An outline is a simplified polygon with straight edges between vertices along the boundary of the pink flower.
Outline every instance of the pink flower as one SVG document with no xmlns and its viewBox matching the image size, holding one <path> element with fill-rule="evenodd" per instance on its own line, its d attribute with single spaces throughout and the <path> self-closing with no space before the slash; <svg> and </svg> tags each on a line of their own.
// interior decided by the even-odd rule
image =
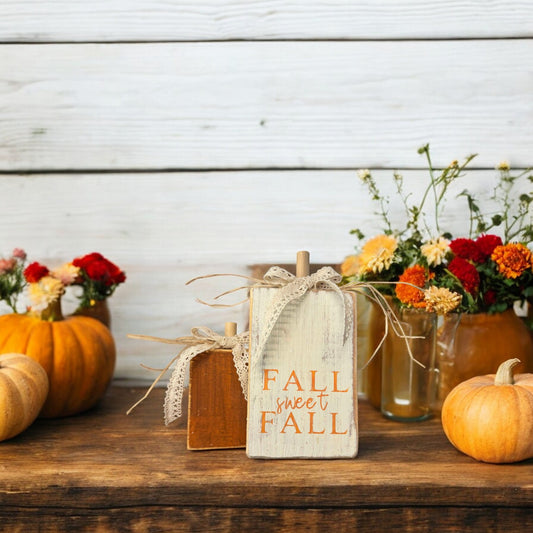
<svg viewBox="0 0 533 533">
<path fill-rule="evenodd" d="M 15 248 L 12 253 L 12 257 L 16 259 L 19 259 L 23 261 L 25 260 L 27 256 L 26 252 L 22 249 L 19 248 Z"/>
<path fill-rule="evenodd" d="M 16 265 L 16 261 L 12 258 L 8 259 L 1 259 L 0 257 L 0 275 L 3 274 L 8 273 L 12 271 Z"/>
</svg>

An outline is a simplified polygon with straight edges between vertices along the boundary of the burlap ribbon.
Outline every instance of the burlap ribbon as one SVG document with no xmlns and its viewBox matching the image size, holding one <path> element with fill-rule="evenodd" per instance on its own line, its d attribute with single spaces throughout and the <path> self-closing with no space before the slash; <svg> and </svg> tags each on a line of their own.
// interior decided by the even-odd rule
<svg viewBox="0 0 533 533">
<path fill-rule="evenodd" d="M 185 346 L 160 373 L 145 395 L 128 410 L 128 414 L 149 395 L 154 387 L 172 365 L 176 362 L 167 387 L 164 405 L 164 411 L 165 425 L 169 424 L 181 416 L 182 412 L 182 400 L 185 387 L 186 372 L 190 362 L 194 357 L 206 351 L 220 349 L 228 349 L 232 351 L 234 363 L 245 398 L 247 398 L 248 380 L 248 357 L 247 346 L 249 342 L 249 336 L 248 332 L 229 337 L 223 336 L 206 327 L 196 327 L 191 329 L 191 335 L 170 339 L 141 335 L 127 335 L 131 338 L 173 344 L 180 344 Z"/>
</svg>

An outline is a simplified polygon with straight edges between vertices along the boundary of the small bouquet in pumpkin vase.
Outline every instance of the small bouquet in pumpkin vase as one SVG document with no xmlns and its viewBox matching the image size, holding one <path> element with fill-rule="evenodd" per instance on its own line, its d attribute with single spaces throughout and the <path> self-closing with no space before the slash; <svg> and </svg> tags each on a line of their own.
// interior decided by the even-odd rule
<svg viewBox="0 0 533 533">
<path fill-rule="evenodd" d="M 111 380 L 114 370 L 116 354 L 114 341 L 108 328 L 96 320 L 82 316 L 63 317 L 61 306 L 61 297 L 65 292 L 65 288 L 73 283 L 79 274 L 79 268 L 70 263 L 52 271 L 38 262 L 33 262 L 24 269 L 24 283 L 31 304 L 26 313 L 15 312 L 0 317 L 0 353 L 22 353 L 37 361 L 47 373 L 50 384 L 49 394 L 39 416 L 53 418 L 74 415 L 93 407 L 104 394 Z"/>
<path fill-rule="evenodd" d="M 73 284 L 81 287 L 82 291 L 79 297 L 80 302 L 75 314 L 93 317 L 110 327 L 111 323 L 111 318 L 107 300 L 114 292 L 117 287 L 126 280 L 126 274 L 116 265 L 99 253 L 94 252 L 77 258 L 73 260 L 72 265 L 78 268 L 78 274 L 74 280 Z"/>
<path fill-rule="evenodd" d="M 456 312 L 446 318 L 439 334 L 440 384 L 439 390 L 441 401 L 459 383 L 479 375 L 494 373 L 502 363 L 511 357 L 520 358 L 519 372 L 533 372 L 533 339 L 525 323 L 515 314 L 515 306 L 533 298 L 533 227 L 531 223 L 530 205 L 533 200 L 533 193 L 515 192 L 524 178 L 531 182 L 533 178 L 527 171 L 513 176 L 507 163 L 501 163 L 498 168 L 500 176 L 491 199 L 500 207 L 498 213 L 489 217 L 483 215 L 476 199 L 466 191 L 462 194 L 467 197 L 470 210 L 471 236 L 457 238 L 451 241 L 450 250 L 443 268 L 440 284 L 460 294 L 461 300 Z"/>
</svg>

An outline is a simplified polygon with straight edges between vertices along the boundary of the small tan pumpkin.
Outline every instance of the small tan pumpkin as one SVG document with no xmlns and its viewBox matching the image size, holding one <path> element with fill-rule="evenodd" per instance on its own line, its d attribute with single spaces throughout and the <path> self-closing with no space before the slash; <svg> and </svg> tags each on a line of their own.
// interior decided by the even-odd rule
<svg viewBox="0 0 533 533">
<path fill-rule="evenodd" d="M 445 434 L 456 448 L 477 460 L 490 463 L 509 463 L 521 461 L 533 457 L 533 374 L 519 374 L 513 377 L 512 368 L 520 363 L 520 359 L 510 359 L 501 364 L 496 374 L 475 377 L 465 381 L 456 386 L 445 399 L 442 409 L 442 423 Z"/>
<path fill-rule="evenodd" d="M 40 364 L 25 355 L 16 353 L 0 354 L 0 441 L 14 437 L 30 426 L 37 417 L 46 400 L 49 389 L 49 382 L 46 372 Z"/>
</svg>

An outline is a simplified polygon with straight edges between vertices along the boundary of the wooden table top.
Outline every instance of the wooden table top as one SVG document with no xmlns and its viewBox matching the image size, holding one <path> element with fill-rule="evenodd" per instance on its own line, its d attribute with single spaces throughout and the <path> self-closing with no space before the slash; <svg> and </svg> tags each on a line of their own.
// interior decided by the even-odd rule
<svg viewBox="0 0 533 533">
<path fill-rule="evenodd" d="M 78 531 L 328 531 L 387 531 L 395 528 L 407 531 L 525 531 L 533 522 L 533 459 L 512 465 L 482 464 L 460 453 L 447 441 L 438 419 L 406 424 L 387 420 L 364 401 L 359 404 L 359 457 L 348 460 L 257 460 L 247 458 L 244 450 L 187 451 L 185 418 L 165 427 L 162 417 L 164 389 L 157 389 L 127 417 L 126 411 L 146 389 L 112 386 L 99 406 L 84 415 L 56 420 L 39 420 L 18 437 L 0 443 L 0 531 L 70 531 L 75 525 Z"/>
</svg>

